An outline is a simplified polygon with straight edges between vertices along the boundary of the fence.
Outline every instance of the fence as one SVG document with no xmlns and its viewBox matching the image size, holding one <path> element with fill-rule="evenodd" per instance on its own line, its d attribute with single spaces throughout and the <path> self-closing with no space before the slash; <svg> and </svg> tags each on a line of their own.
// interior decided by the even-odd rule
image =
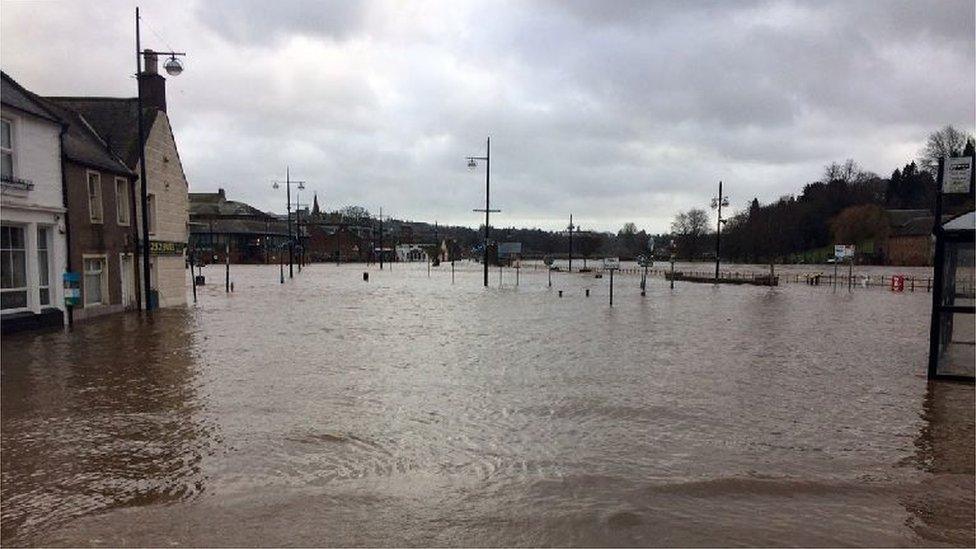
<svg viewBox="0 0 976 549">
<path fill-rule="evenodd" d="M 847 286 L 849 277 L 845 274 L 834 275 L 831 273 L 814 272 L 810 273 L 779 273 L 775 275 L 781 284 L 787 283 L 815 285 L 830 285 Z M 861 287 L 877 287 L 890 288 L 892 278 L 901 275 L 885 275 L 853 274 L 852 286 Z M 769 272 L 722 270 L 720 276 L 723 280 L 740 281 L 755 281 L 769 276 Z M 922 291 L 932 292 L 933 277 L 904 276 L 904 292 Z M 714 270 L 700 271 L 677 270 L 685 277 L 704 278 L 714 278 Z M 671 271 L 670 267 L 664 268 L 655 267 L 647 270 L 648 276 L 668 277 Z M 617 274 L 634 275 L 643 274 L 644 269 L 640 267 L 617 268 Z M 971 287 L 960 287 L 956 291 L 971 296 L 975 290 Z M 549 268 L 544 265 L 532 264 L 534 270 Z M 602 266 L 589 269 L 593 272 L 603 272 Z"/>
</svg>

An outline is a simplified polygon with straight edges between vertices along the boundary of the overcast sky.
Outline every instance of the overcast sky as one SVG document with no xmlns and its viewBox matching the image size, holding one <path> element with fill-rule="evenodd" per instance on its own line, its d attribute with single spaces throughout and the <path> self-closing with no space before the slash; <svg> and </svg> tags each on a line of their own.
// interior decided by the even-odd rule
<svg viewBox="0 0 976 549">
<path fill-rule="evenodd" d="M 766 203 L 820 177 L 823 164 L 852 157 L 866 169 L 885 175 L 916 156 L 929 132 L 949 123 L 972 132 L 976 124 L 973 0 L 896 2 L 673 2 L 627 1 L 365 2 L 292 0 L 141 1 L 144 47 L 186 51 L 184 74 L 168 80 L 169 111 L 191 191 L 227 190 L 228 196 L 267 210 L 284 210 L 284 195 L 269 185 L 291 166 L 292 177 L 308 181 L 303 201 L 315 190 L 324 209 L 357 204 L 402 218 L 476 226 L 482 218 L 470 209 L 484 206 L 484 165 L 470 172 L 463 157 L 484 154 L 486 136 L 492 135 L 492 207 L 503 209 L 492 225 L 561 228 L 571 212 L 584 229 L 615 230 L 629 220 L 652 232 L 666 231 L 676 211 L 707 206 L 721 178 L 735 209 L 755 197 Z M 44 95 L 134 96 L 134 1 L 64 2 L 0 2 L 0 60 L 5 71 L 29 89 Z"/>
</svg>

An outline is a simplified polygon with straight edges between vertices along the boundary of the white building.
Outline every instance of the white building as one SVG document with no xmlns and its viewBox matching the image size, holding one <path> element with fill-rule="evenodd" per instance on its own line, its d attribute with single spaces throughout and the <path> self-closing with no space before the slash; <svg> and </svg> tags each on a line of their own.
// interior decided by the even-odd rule
<svg viewBox="0 0 976 549">
<path fill-rule="evenodd" d="M 395 249 L 396 251 L 397 261 L 404 262 L 413 262 L 426 261 L 428 256 L 423 246 L 419 244 L 398 244 Z"/>
<path fill-rule="evenodd" d="M 62 122 L 28 91 L 11 79 L 6 73 L 2 73 L 2 87 L 0 93 L 0 153 L 2 162 L 0 200 L 0 279 L 0 321 L 3 333 L 44 326 L 62 326 L 64 321 L 64 300 L 62 274 L 65 269 L 66 247 L 65 214 L 61 156 Z"/>
</svg>

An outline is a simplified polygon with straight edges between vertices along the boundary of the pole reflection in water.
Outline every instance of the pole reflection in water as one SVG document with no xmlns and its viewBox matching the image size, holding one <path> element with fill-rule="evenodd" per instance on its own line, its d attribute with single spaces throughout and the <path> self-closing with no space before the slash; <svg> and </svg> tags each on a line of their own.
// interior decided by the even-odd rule
<svg viewBox="0 0 976 549">
<path fill-rule="evenodd" d="M 394 273 L 376 266 L 352 269 L 312 263 L 293 284 L 279 284 L 277 266 L 235 266 L 236 296 L 215 285 L 200 286 L 196 308 L 158 311 L 149 321 L 128 314 L 79 323 L 74 332 L 4 337 L 2 370 L 2 536 L 4 545 L 465 545 L 595 546 L 656 545 L 965 545 L 973 537 L 972 385 L 930 385 L 924 380 L 930 295 L 879 291 L 840 292 L 799 284 L 769 287 L 684 284 L 674 293 L 666 280 L 650 277 L 642 300 L 635 275 L 615 288 L 614 304 L 582 297 L 595 280 L 583 275 L 557 277 L 562 300 L 549 289 L 547 269 L 527 269 L 516 292 L 483 287 L 483 265 L 458 261 L 454 287 L 446 277 L 427 277 L 425 264 L 405 264 Z"/>
</svg>

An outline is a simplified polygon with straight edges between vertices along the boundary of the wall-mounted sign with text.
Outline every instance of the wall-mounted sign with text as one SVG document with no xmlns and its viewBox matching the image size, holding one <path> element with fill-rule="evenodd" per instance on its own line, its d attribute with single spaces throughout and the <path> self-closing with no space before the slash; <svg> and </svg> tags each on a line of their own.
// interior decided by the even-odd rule
<svg viewBox="0 0 976 549">
<path fill-rule="evenodd" d="M 953 157 L 945 159 L 943 171 L 942 192 L 947 194 L 952 193 L 966 193 L 970 192 L 972 177 L 972 157 Z"/>
<path fill-rule="evenodd" d="M 150 241 L 150 253 L 153 255 L 182 255 L 186 247 L 186 242 L 180 242 L 156 241 Z"/>
</svg>

